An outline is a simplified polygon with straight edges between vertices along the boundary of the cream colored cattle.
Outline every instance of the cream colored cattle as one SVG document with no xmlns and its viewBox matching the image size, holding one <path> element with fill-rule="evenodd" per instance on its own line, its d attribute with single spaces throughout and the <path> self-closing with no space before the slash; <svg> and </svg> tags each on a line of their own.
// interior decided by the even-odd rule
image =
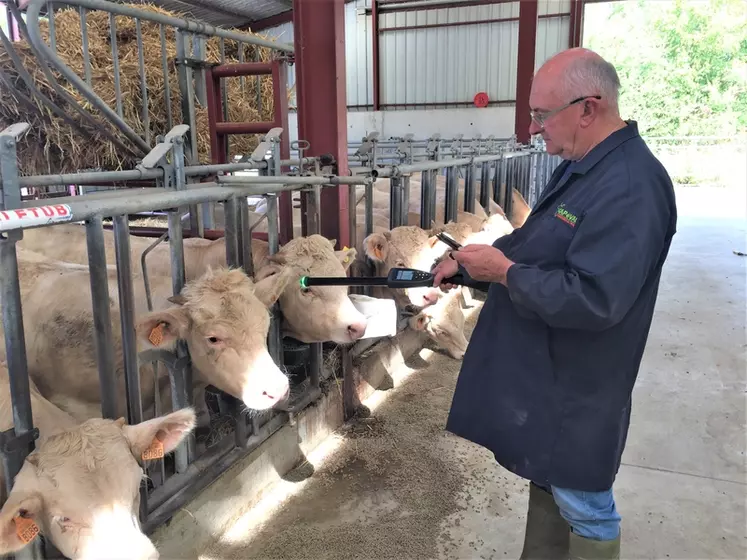
<svg viewBox="0 0 747 560">
<path fill-rule="evenodd" d="M 464 334 L 465 318 L 462 308 L 461 295 L 460 290 L 452 290 L 447 293 L 441 295 L 437 303 L 424 309 L 409 319 L 408 323 L 411 328 L 425 333 L 435 342 L 438 347 L 442 348 L 452 357 L 458 360 L 462 359 L 466 351 L 468 342 Z"/>
<path fill-rule="evenodd" d="M 365 334 L 367 323 L 365 316 L 357 310 L 348 296 L 348 289 L 344 287 L 314 287 L 303 290 L 300 283 L 301 276 L 322 276 L 345 277 L 357 254 L 356 248 L 334 251 L 336 240 L 329 240 L 318 234 L 292 239 L 274 255 L 270 256 L 265 252 L 258 268 L 255 277 L 258 281 L 264 281 L 287 270 L 293 270 L 293 276 L 280 297 L 280 304 L 284 318 L 283 327 L 284 333 L 303 342 L 313 342 L 321 340 L 331 340 L 338 343 L 348 343 L 359 339 Z"/>
<path fill-rule="evenodd" d="M 326 290 L 326 299 L 305 297 L 305 306 L 293 305 L 297 295 L 296 283 L 291 282 L 289 286 L 290 294 L 281 299 L 280 306 L 284 321 L 307 342 L 322 342 L 331 341 L 341 344 L 357 340 L 365 330 L 365 318 L 356 311 L 347 295 L 347 287 L 333 287 Z M 18 247 L 43 254 L 49 258 L 72 263 L 88 264 L 85 228 L 74 224 L 27 230 Z M 209 269 L 226 266 L 225 237 L 213 241 L 200 238 L 184 239 L 185 276 L 188 281 L 198 278 Z M 336 276 L 345 276 L 348 266 L 341 266 L 342 262 L 351 262 L 356 256 L 348 251 L 335 252 L 331 249 L 318 251 L 316 255 L 321 261 L 313 266 L 313 273 L 318 274 L 317 269 Z M 146 257 L 148 276 L 152 283 L 155 276 L 170 278 L 171 268 L 169 243 L 165 242 L 157 245 Z M 130 235 L 132 271 L 139 274 L 141 270 L 140 255 L 155 240 Z M 252 239 L 253 265 L 257 274 L 268 249 L 268 242 Z M 113 232 L 104 230 L 107 264 L 116 264 Z M 284 252 L 285 262 L 290 267 L 294 262 L 293 249 Z M 303 242 L 297 242 L 294 247 L 300 248 Z M 305 250 L 299 249 L 301 258 Z M 141 287 L 143 280 L 136 280 Z M 296 328 L 303 323 L 304 329 Z"/>
<path fill-rule="evenodd" d="M 171 453 L 195 426 L 195 413 L 188 408 L 135 425 L 126 425 L 124 420 L 90 419 L 80 423 L 44 398 L 30 380 L 30 393 L 34 424 L 40 430 L 34 451 L 26 458 L 9 494 L 5 496 L 4 471 L 0 465 L 3 498 L 0 513 L 0 556 L 16 553 L 24 548 L 36 532 L 41 533 L 65 556 L 73 560 L 101 560 L 125 558 L 136 560 L 156 560 L 159 555 L 154 545 L 141 530 L 137 521 L 140 498 L 139 489 L 143 474 L 143 452 L 159 440 L 165 454 Z M 7 366 L 0 362 L 0 421 L 2 430 L 10 429 L 13 425 Z"/>
<path fill-rule="evenodd" d="M 288 379 L 277 367 L 268 353 L 266 342 L 270 320 L 269 309 L 294 275 L 291 268 L 256 283 L 240 270 L 215 269 L 187 283 L 179 296 L 171 297 L 171 281 L 169 277 L 153 276 L 151 283 L 155 311 L 148 313 L 142 282 L 135 274 L 133 281 L 138 352 L 148 348 L 173 349 L 177 340 L 185 340 L 190 353 L 195 383 L 199 386 L 210 384 L 239 399 L 250 409 L 269 409 L 287 397 L 289 390 Z M 89 272 L 87 266 L 47 260 L 43 257 L 18 250 L 19 269 L 29 373 L 44 396 L 80 421 L 100 415 L 100 391 L 97 371 Z M 109 295 L 119 415 L 125 415 L 125 394 L 119 300 L 114 267 L 108 267 Z M 147 363 L 140 368 L 141 391 L 145 416 L 152 417 L 151 408 L 154 404 L 154 379 L 151 364 Z M 169 397 L 168 378 L 164 375 L 158 378 L 162 396 Z"/>
</svg>

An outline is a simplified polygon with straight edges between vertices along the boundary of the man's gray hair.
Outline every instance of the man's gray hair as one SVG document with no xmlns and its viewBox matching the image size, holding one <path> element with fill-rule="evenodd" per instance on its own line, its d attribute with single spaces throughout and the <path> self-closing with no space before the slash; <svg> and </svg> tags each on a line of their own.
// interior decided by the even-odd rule
<svg viewBox="0 0 747 560">
<path fill-rule="evenodd" d="M 568 102 L 578 97 L 584 96 L 601 95 L 607 102 L 613 111 L 618 111 L 620 83 L 618 75 L 614 66 L 596 54 L 581 56 L 570 62 L 563 74 L 563 92 Z"/>
</svg>

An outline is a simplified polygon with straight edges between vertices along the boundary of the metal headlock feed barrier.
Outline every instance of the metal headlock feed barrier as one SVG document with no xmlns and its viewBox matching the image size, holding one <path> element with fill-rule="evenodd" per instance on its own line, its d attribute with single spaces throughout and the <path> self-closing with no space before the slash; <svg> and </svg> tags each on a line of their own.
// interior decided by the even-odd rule
<svg viewBox="0 0 747 560">
<path fill-rule="evenodd" d="M 117 403 L 125 402 L 128 424 L 144 420 L 139 367 L 155 362 L 167 370 L 174 410 L 194 404 L 191 360 L 184 341 L 172 352 L 150 350 L 138 353 L 135 335 L 135 274 L 130 256 L 132 230 L 128 217 L 141 212 L 164 212 L 168 221 L 164 231 L 152 231 L 156 238 L 140 257 L 148 309 L 153 308 L 145 256 L 160 243 L 168 242 L 173 295 L 179 294 L 185 284 L 184 237 L 205 234 L 211 222 L 198 220 L 198 209 L 209 203 L 223 204 L 226 263 L 253 275 L 251 238 L 262 236 L 250 222 L 248 196 L 266 200 L 267 240 L 271 256 L 293 235 L 292 190 L 304 197 L 303 229 L 306 235 L 321 231 L 320 189 L 347 186 L 351 201 L 349 217 L 352 247 L 358 247 L 357 207 L 364 202 L 364 236 L 374 231 L 374 181 L 389 180 L 389 227 L 407 225 L 411 176 L 421 174 L 420 226 L 428 230 L 437 214 L 437 175 L 446 173 L 444 221 L 457 220 L 460 178 L 464 180 L 464 211 L 475 211 L 475 198 L 485 210 L 492 199 L 511 215 L 511 189 L 517 189 L 531 207 L 559 161 L 538 145 L 522 146 L 515 139 L 439 137 L 417 140 L 412 136 L 380 140 L 377 132 L 349 145 L 351 176 L 341 176 L 325 171 L 336 163 L 328 157 L 303 157 L 309 143 L 301 140 L 291 145 L 287 138 L 287 99 L 284 103 L 285 71 L 293 47 L 199 23 L 100 0 L 67 0 L 53 3 L 79 7 L 84 30 L 86 10 L 101 10 L 110 13 L 114 81 L 118 85 L 115 14 L 159 24 L 176 28 L 179 83 L 184 120 L 180 125 L 169 120 L 169 132 L 163 136 L 138 135 L 123 119 L 121 92 L 116 85 L 115 107 L 110 107 L 91 89 L 90 66 L 85 64 L 80 77 L 55 54 L 54 14 L 47 3 L 51 45 L 42 40 L 38 17 L 47 0 L 32 0 L 27 11 L 27 30 L 14 3 L 8 4 L 55 89 L 65 90 L 52 76 L 51 67 L 64 76 L 117 131 L 116 144 L 138 156 L 135 169 L 26 176 L 19 176 L 16 143 L 30 126 L 22 121 L 0 132 L 0 289 L 14 427 L 0 435 L 0 447 L 8 491 L 38 436 L 32 415 L 16 244 L 23 239 L 23 230 L 80 222 L 84 224 L 89 268 L 95 351 L 103 418 L 117 418 Z M 212 392 L 221 415 L 230 417 L 234 429 L 203 449 L 192 433 L 172 455 L 148 465 L 148 483 L 141 487 L 140 522 L 149 534 L 237 461 L 251 452 L 321 396 L 327 378 L 340 374 L 346 415 L 353 405 L 352 360 L 381 339 L 366 339 L 341 349 L 341 372 L 330 372 L 323 365 L 323 343 L 301 345 L 306 376 L 299 380 L 287 409 L 247 415 L 238 400 L 218 390 Z M 276 92 L 274 122 L 226 123 L 229 103 L 219 81 L 228 76 L 244 77 L 271 74 Z M 104 232 L 107 218 L 112 218 L 124 362 L 125 394 L 120 396 L 114 373 L 115 365 Z M 206 66 L 202 59 L 205 38 L 211 36 L 264 46 L 280 53 L 271 63 L 249 62 Z M 195 98 L 203 99 L 209 110 L 212 164 L 196 165 Z M 282 368 L 300 348 L 281 336 L 282 315 L 276 302 L 267 343 L 272 359 Z M 44 200 L 23 200 L 21 188 L 51 188 L 71 185 L 124 186 L 116 189 Z M 227 163 L 227 135 L 264 134 L 257 148 L 240 163 Z M 39 538 L 23 553 L 41 557 Z M 79 104 L 75 110 L 91 121 L 98 119 Z M 143 114 L 147 118 L 147 93 L 144 88 Z M 87 62 L 86 35 L 84 31 L 82 51 Z M 12 47 L 2 34 L 3 43 L 12 55 Z M 251 170 L 258 176 L 233 175 Z M 143 77 L 146 60 L 138 60 Z M 167 73 L 164 53 L 161 67 Z"/>
</svg>

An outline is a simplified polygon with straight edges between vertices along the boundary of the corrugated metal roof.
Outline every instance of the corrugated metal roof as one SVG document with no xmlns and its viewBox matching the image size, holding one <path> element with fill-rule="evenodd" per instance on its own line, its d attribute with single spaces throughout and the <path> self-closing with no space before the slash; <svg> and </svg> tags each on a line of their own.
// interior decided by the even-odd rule
<svg viewBox="0 0 747 560">
<path fill-rule="evenodd" d="M 292 0 L 142 0 L 144 2 L 155 4 L 165 9 L 185 14 L 191 19 L 202 21 L 217 26 L 231 27 L 250 26 L 254 22 L 289 11 L 292 7 Z M 134 0 L 137 4 L 140 0 Z"/>
</svg>

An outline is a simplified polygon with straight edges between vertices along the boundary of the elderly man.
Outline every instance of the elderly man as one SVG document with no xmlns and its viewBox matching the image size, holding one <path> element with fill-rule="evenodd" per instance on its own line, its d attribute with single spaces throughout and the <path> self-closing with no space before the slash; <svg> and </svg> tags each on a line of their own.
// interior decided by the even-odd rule
<svg viewBox="0 0 747 560">
<path fill-rule="evenodd" d="M 524 225 L 491 245 L 465 246 L 435 268 L 435 285 L 450 290 L 448 278 L 461 271 L 470 285 L 488 294 L 462 364 L 446 430 L 489 449 L 503 467 L 530 481 L 528 516 L 522 558 L 620 558 L 620 520 L 612 490 L 626 440 L 631 410 L 631 395 L 651 324 L 661 271 L 676 229 L 675 197 L 669 176 L 638 134 L 636 122 L 621 120 L 618 109 L 619 78 L 613 66 L 588 49 L 570 49 L 555 56 L 538 69 L 530 93 L 531 134 L 542 134 L 548 151 L 563 158 Z"/>
</svg>

